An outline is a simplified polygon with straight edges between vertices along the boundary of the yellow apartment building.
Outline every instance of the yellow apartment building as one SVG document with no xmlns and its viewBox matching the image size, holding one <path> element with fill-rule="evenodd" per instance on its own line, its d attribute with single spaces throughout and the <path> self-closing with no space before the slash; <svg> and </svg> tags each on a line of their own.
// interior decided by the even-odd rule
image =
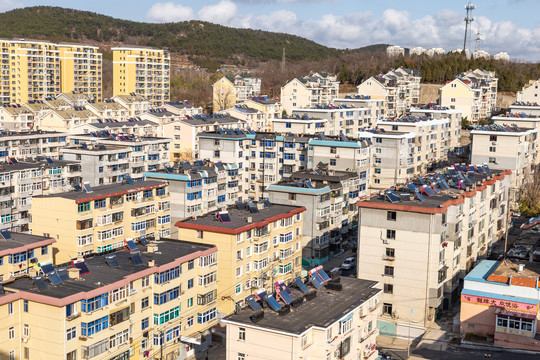
<svg viewBox="0 0 540 360">
<path fill-rule="evenodd" d="M 22 233 L 10 232 L 3 229 L 0 233 L 0 282 L 4 282 L 11 278 L 39 270 L 39 264 L 48 263 L 52 263 L 52 245 L 56 241 L 51 238 Z"/>
<path fill-rule="evenodd" d="M 61 263 L 69 261 L 74 258 L 95 253 L 102 253 L 124 247 L 125 239 L 158 238 L 170 236 L 170 204 L 167 183 L 155 181 L 138 181 L 132 184 L 126 183 L 119 183 L 95 187 L 89 192 L 84 190 L 66 192 L 52 195 L 33 197 L 31 210 L 32 218 L 31 229 L 32 233 L 51 237 L 55 239 L 54 254 L 55 263 Z"/>
<path fill-rule="evenodd" d="M 307 209 L 301 206 L 273 205 L 262 207 L 260 203 L 233 207 L 229 207 L 227 211 L 215 211 L 201 217 L 188 218 L 175 224 L 178 229 L 178 238 L 185 241 L 206 243 L 218 247 L 218 308 L 220 312 L 227 315 L 233 313 L 236 307 L 244 307 L 246 298 L 258 289 L 265 288 L 269 291 L 273 290 L 275 282 L 280 280 L 289 281 L 301 274 L 303 212 Z"/>
<path fill-rule="evenodd" d="M 133 46 L 113 47 L 113 95 L 129 95 L 136 96 L 140 95 L 150 100 L 152 106 L 163 106 L 170 98 L 170 54 L 165 50 L 153 48 Z"/>
<path fill-rule="evenodd" d="M 236 89 L 233 83 L 228 77 L 224 76 L 213 84 L 213 111 L 215 112 L 227 109 L 232 107 L 236 102 Z"/>
<path fill-rule="evenodd" d="M 164 239 L 146 246 L 140 245 L 134 250 L 121 250 L 85 259 L 79 259 L 77 263 L 54 269 L 50 275 L 39 278 L 24 276 L 5 282 L 0 293 L 0 332 L 2 336 L 1 351 L 2 359 L 64 360 L 91 359 L 99 360 L 186 359 L 205 349 L 211 342 L 210 328 L 217 323 L 216 296 L 217 284 L 215 280 L 217 248 L 206 245 Z M 199 279 L 214 279 L 205 281 L 205 286 L 199 286 Z"/>
<path fill-rule="evenodd" d="M 98 52 L 99 48 L 95 46 L 84 45 L 80 44 L 61 43 L 56 46 L 59 51 L 60 63 L 60 85 L 62 93 L 68 93 L 72 92 L 86 94 L 91 100 L 101 101 L 102 97 L 102 54 Z"/>
</svg>

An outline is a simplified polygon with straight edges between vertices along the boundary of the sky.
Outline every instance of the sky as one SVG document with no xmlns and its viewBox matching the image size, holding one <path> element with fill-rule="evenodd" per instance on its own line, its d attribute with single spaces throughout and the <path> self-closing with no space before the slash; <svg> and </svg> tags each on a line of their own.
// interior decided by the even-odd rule
<svg viewBox="0 0 540 360">
<path fill-rule="evenodd" d="M 448 51 L 463 47 L 465 7 L 467 0 L 169 0 L 154 1 L 150 0 L 50 0 L 46 1 L 26 0 L 0 0 L 0 12 L 23 6 L 52 5 L 91 11 L 123 19 L 138 21 L 162 23 L 189 20 L 203 20 L 234 27 L 259 29 L 298 35 L 328 46 L 339 48 L 355 48 L 372 44 L 383 43 L 407 47 L 420 46 L 425 48 L 440 47 Z M 476 8 L 473 13 L 475 20 L 472 26 L 474 39 L 478 30 L 481 37 L 480 48 L 492 54 L 503 51 L 509 53 L 512 59 L 539 62 L 540 55 L 540 0 L 475 0 Z M 474 40 L 470 48 L 474 50 Z"/>
</svg>

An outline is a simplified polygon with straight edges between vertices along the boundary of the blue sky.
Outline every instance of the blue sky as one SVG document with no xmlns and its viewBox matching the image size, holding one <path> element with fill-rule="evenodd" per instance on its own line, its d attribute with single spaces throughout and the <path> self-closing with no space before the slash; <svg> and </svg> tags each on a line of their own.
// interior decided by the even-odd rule
<svg viewBox="0 0 540 360">
<path fill-rule="evenodd" d="M 341 48 L 353 48 L 376 43 L 387 43 L 405 46 L 440 47 L 448 51 L 462 46 L 466 0 L 272 0 L 133 0 L 129 1 L 117 0 L 72 0 L 68 1 L 0 0 L 0 12 L 22 6 L 53 5 L 92 11 L 130 20 L 153 22 L 167 22 L 197 19 L 209 21 L 229 26 L 251 28 L 290 33 L 306 37 L 325 45 Z M 540 60 L 540 19 L 537 15 L 540 11 L 540 0 L 476 0 L 475 21 L 473 25 L 474 32 L 479 29 L 482 39 L 481 48 L 493 54 L 500 51 L 507 51 L 513 59 Z"/>
</svg>

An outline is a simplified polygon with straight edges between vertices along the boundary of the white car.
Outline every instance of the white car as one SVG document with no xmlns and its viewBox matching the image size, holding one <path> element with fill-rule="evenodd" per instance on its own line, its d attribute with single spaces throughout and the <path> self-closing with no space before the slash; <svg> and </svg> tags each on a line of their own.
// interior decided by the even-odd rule
<svg viewBox="0 0 540 360">
<path fill-rule="evenodd" d="M 341 269 L 348 270 L 354 268 L 356 259 L 354 257 L 350 257 L 345 259 L 341 266 Z"/>
</svg>

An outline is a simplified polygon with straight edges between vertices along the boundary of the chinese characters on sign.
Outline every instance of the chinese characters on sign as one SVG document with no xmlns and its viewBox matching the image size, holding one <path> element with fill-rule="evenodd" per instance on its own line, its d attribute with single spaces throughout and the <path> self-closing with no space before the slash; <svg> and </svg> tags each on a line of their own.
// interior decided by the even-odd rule
<svg viewBox="0 0 540 360">
<path fill-rule="evenodd" d="M 536 305 L 523 303 L 519 302 L 495 299 L 491 298 L 476 296 L 472 295 L 462 294 L 462 298 L 461 301 L 470 303 L 479 304 L 490 306 L 502 307 L 509 310 L 515 310 L 527 312 L 536 313 L 537 307 Z"/>
</svg>

